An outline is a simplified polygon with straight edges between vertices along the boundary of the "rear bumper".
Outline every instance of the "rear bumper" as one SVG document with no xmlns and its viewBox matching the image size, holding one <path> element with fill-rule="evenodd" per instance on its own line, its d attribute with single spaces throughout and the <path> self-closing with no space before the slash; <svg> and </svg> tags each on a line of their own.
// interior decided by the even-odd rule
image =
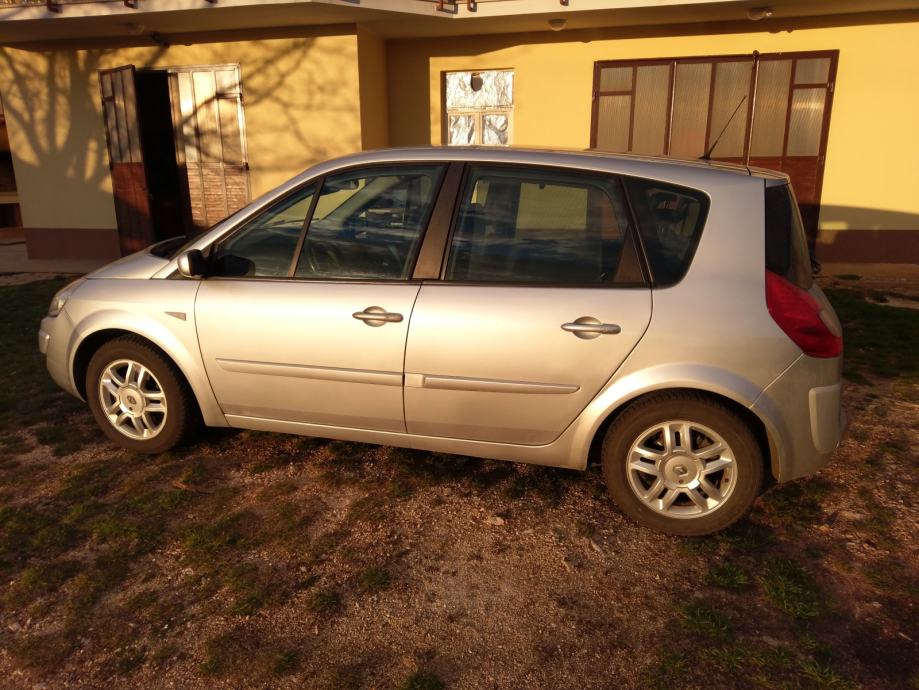
<svg viewBox="0 0 919 690">
<path fill-rule="evenodd" d="M 772 452 L 772 472 L 778 482 L 782 482 L 813 474 L 829 460 L 841 440 L 847 421 L 842 402 L 841 358 L 831 359 L 818 359 L 803 355 L 767 387 L 751 408 L 766 423 Z"/>
</svg>

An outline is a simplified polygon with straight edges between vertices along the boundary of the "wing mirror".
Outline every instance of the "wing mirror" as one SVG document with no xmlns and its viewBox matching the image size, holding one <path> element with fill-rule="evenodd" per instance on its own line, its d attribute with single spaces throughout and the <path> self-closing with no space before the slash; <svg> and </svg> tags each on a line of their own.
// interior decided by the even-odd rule
<svg viewBox="0 0 919 690">
<path fill-rule="evenodd" d="M 187 278 L 200 278 L 205 275 L 206 261 L 200 249 L 192 249 L 181 254 L 177 260 L 178 273 Z"/>
</svg>

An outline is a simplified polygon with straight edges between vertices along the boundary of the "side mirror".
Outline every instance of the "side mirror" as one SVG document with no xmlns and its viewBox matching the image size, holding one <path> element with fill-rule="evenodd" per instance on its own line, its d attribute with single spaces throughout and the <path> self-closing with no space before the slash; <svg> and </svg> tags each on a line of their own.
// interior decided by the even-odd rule
<svg viewBox="0 0 919 690">
<path fill-rule="evenodd" d="M 199 249 L 193 249 L 183 253 L 178 257 L 177 264 L 178 272 L 183 276 L 187 278 L 200 278 L 204 276 L 206 263 L 205 259 L 202 253 Z"/>
</svg>

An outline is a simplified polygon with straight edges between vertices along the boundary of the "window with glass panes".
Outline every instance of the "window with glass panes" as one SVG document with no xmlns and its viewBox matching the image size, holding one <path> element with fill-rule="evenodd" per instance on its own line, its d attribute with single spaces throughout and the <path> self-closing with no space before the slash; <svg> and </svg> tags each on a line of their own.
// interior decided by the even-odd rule
<svg viewBox="0 0 919 690">
<path fill-rule="evenodd" d="M 816 230 L 838 51 L 807 52 L 600 62 L 595 65 L 591 146 L 602 150 L 697 159 L 711 149 L 711 158 L 784 171 L 791 177 L 805 224 L 812 235 Z"/>
<path fill-rule="evenodd" d="M 506 146 L 513 143 L 513 106 L 514 74 L 513 70 L 485 70 L 479 71 L 446 72 L 444 76 L 444 98 L 446 109 L 446 121 L 445 142 L 449 145 L 477 145 Z"/>
</svg>

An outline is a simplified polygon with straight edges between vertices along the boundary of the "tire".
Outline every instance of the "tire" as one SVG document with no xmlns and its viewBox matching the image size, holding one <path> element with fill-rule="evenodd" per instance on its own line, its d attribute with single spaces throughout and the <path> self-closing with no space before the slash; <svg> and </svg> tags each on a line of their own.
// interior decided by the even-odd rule
<svg viewBox="0 0 919 690">
<path fill-rule="evenodd" d="M 91 357 L 86 376 L 86 397 L 95 420 L 106 435 L 117 445 L 136 452 L 152 454 L 164 452 L 186 440 L 199 424 L 199 413 L 196 401 L 187 383 L 175 364 L 145 340 L 135 336 L 125 336 L 107 342 Z"/>
<path fill-rule="evenodd" d="M 763 484 L 764 460 L 760 445 L 744 420 L 726 405 L 700 394 L 684 393 L 656 393 L 643 398 L 626 408 L 609 427 L 602 447 L 602 470 L 611 497 L 626 514 L 640 524 L 665 533 L 681 536 L 701 536 L 724 529 L 739 519 L 750 509 Z"/>
</svg>

